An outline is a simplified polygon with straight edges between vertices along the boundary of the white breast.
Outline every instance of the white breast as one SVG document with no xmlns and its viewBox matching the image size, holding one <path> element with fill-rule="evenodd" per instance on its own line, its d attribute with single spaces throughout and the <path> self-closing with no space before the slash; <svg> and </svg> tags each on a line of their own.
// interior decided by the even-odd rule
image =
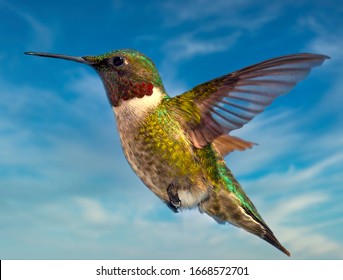
<svg viewBox="0 0 343 280">
<path fill-rule="evenodd" d="M 137 120 L 141 119 L 147 112 L 151 112 L 161 101 L 163 96 L 165 95 L 159 88 L 155 87 L 153 90 L 153 94 L 149 96 L 147 95 L 142 98 L 135 98 L 128 100 L 124 101 L 117 107 L 113 107 L 114 112 L 119 122 L 123 120 L 125 122 L 129 124 L 130 121 Z"/>
</svg>

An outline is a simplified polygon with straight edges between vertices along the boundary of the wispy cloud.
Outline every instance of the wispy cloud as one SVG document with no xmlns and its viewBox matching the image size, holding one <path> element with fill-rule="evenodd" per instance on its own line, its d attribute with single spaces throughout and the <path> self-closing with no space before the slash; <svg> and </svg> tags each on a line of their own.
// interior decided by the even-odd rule
<svg viewBox="0 0 343 280">
<path fill-rule="evenodd" d="M 343 57 L 341 50 L 343 46 L 342 30 L 329 19 L 325 22 L 319 20 L 321 19 L 316 17 L 311 16 L 307 16 L 299 19 L 299 25 L 310 29 L 315 34 L 314 38 L 310 41 L 306 47 L 307 48 L 319 53 L 325 52 L 325 53 L 333 58 L 333 65 L 336 63 L 342 63 Z M 328 28 L 332 29 L 329 32 Z"/>
<path fill-rule="evenodd" d="M 307 259 L 342 259 L 343 257 L 343 253 L 342 255 L 343 248 L 342 244 L 338 242 L 333 240 L 329 237 L 322 234 L 311 231 L 307 227 L 296 226 L 298 227 L 286 228 L 281 228 L 280 231 L 284 233 L 282 234 L 286 240 L 289 244 L 289 248 L 293 254 L 294 258 Z"/>
<path fill-rule="evenodd" d="M 81 208 L 82 214 L 82 215 L 86 221 L 86 222 L 97 225 L 116 224 L 117 224 L 123 221 L 120 214 L 115 216 L 111 214 L 103 208 L 102 204 L 95 200 L 90 198 L 84 197 L 75 197 L 74 200 L 77 205 Z"/>
<path fill-rule="evenodd" d="M 82 90 L 68 93 L 75 98 L 72 100 L 56 92 L 23 86 L 8 85 L 5 81 L 0 81 L 2 92 L 0 96 L 1 111 L 0 143 L 2 147 L 1 152 L 0 165 L 3 176 L 0 177 L 2 190 L 9 190 L 18 188 L 32 198 L 35 194 L 40 193 L 36 198 L 44 198 L 45 192 L 48 190 L 58 195 L 66 191 L 72 193 L 83 183 L 87 189 L 88 182 L 97 181 L 97 176 L 102 177 L 103 184 L 111 177 L 115 178 L 117 173 L 120 178 L 122 174 L 116 164 L 115 157 L 124 160 L 120 147 L 119 139 L 115 137 L 115 126 L 114 119 L 104 94 L 98 98 L 93 97 L 91 92 Z M 93 88 L 93 79 L 88 80 L 81 75 L 81 80 L 88 85 L 88 89 Z M 12 102 L 14 92 L 19 97 L 18 102 Z M 89 176 L 84 176 L 85 168 L 89 171 Z"/>
<path fill-rule="evenodd" d="M 167 92 L 172 96 L 182 93 L 189 89 L 183 84 L 179 80 L 177 73 L 177 67 L 181 61 L 190 60 L 196 57 L 209 55 L 226 51 L 232 47 L 240 37 L 240 32 L 235 32 L 228 36 L 212 37 L 211 36 L 207 38 L 196 32 L 188 32 L 169 39 L 163 45 L 164 58 L 161 64 L 160 70 Z"/>
<path fill-rule="evenodd" d="M 161 72 L 167 85 L 167 89 L 170 89 L 171 95 L 179 94 L 184 91 L 174 89 L 174 88 L 186 90 L 186 86 L 180 82 L 180 78 L 177 74 L 177 67 L 185 60 L 189 60 L 199 57 L 204 57 L 222 52 L 226 52 L 237 45 L 240 40 L 247 36 L 255 36 L 256 32 L 272 22 L 283 14 L 284 5 L 278 2 L 268 3 L 261 5 L 255 1 L 248 0 L 240 1 L 216 1 L 216 4 L 208 0 L 197 0 L 195 1 L 165 1 L 160 3 L 155 7 L 163 17 L 164 23 L 163 28 L 167 30 L 172 29 L 179 30 L 166 38 L 162 44 L 162 52 L 164 55 L 161 65 Z"/>
<path fill-rule="evenodd" d="M 45 22 L 44 23 L 37 19 L 34 15 L 27 11 L 25 11 L 20 7 L 14 4 L 4 0 L 1 4 L 18 18 L 26 23 L 29 28 L 27 29 L 32 33 L 30 44 L 24 47 L 28 47 L 36 48 L 40 47 L 46 49 L 51 48 L 54 42 L 54 33 L 51 27 Z"/>
<path fill-rule="evenodd" d="M 343 33 L 339 25 L 335 24 L 334 19 L 327 18 L 327 21 L 323 21 L 315 17 L 307 16 L 298 21 L 300 26 L 305 26 L 311 30 L 314 34 L 314 36 L 306 46 L 307 50 L 317 53 L 322 53 L 331 57 L 331 59 L 325 68 L 326 73 L 331 76 L 331 88 L 322 98 L 321 102 L 318 103 L 316 110 L 326 110 L 328 114 L 332 115 L 334 112 L 336 118 L 340 118 L 342 124 L 343 113 L 341 115 L 341 109 L 343 85 L 342 83 L 343 75 L 343 54 L 341 50 L 343 49 Z M 332 142 L 341 141 L 342 137 L 332 138 Z M 332 118 L 327 120 L 331 122 Z"/>
<path fill-rule="evenodd" d="M 228 36 L 216 38 L 207 39 L 203 38 L 204 39 L 195 38 L 195 34 L 184 34 L 179 37 L 170 40 L 165 44 L 164 48 L 168 54 L 168 60 L 172 60 L 177 61 L 183 59 L 189 59 L 194 57 L 194 56 L 214 53 L 223 51 L 229 49 L 236 41 L 239 36 L 238 31 Z"/>
<path fill-rule="evenodd" d="M 207 31 L 214 30 L 225 27 L 231 27 L 248 30 L 256 30 L 260 28 L 265 24 L 276 18 L 281 11 L 279 3 L 275 2 L 262 6 L 255 2 L 250 0 L 238 1 L 216 1 L 216 4 L 208 0 L 198 0 L 194 1 L 167 1 L 162 4 L 162 10 L 165 14 L 165 24 L 173 26 L 183 24 L 187 22 L 198 22 L 201 29 Z M 201 24 L 205 21 L 210 21 L 206 24 Z"/>
<path fill-rule="evenodd" d="M 235 2 L 229 1 L 217 1 L 215 5 L 211 1 L 205 0 L 199 0 L 195 1 L 167 1 L 162 3 L 159 9 L 165 13 L 165 22 L 167 26 L 170 25 L 176 26 L 189 23 L 191 27 L 189 31 L 168 39 L 163 48 L 166 53 L 166 59 L 177 60 L 184 58 L 191 58 L 195 56 L 209 54 L 230 49 L 235 42 L 239 39 L 243 32 L 247 32 L 255 31 L 274 19 L 282 12 L 278 4 L 270 3 L 263 8 L 252 1 L 248 0 Z M 218 36 L 218 30 L 225 30 Z M 249 9 L 249 19 L 246 15 Z M 229 34 L 223 37 L 223 33 Z M 253 16 L 250 11 L 254 11 Z"/>
</svg>

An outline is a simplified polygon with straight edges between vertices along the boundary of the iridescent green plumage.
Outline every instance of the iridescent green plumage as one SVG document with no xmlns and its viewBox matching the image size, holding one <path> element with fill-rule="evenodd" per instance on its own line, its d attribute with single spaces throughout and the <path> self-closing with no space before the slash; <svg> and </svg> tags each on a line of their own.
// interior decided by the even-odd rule
<svg viewBox="0 0 343 280">
<path fill-rule="evenodd" d="M 232 130 L 240 128 L 261 112 L 277 97 L 289 91 L 308 74 L 312 67 L 320 65 L 327 57 L 323 55 L 309 54 L 299 54 L 280 57 L 259 63 L 199 85 L 181 95 L 171 98 L 165 92 L 161 79 L 153 62 L 149 58 L 134 50 L 119 50 L 98 56 L 75 57 L 42 53 L 27 53 L 27 54 L 66 59 L 90 65 L 98 72 L 104 84 L 108 98 L 116 116 L 118 130 L 125 155 L 132 168 L 152 192 L 173 209 L 181 209 L 198 207 L 200 211 L 206 213 L 221 223 L 230 223 L 262 238 L 286 254 L 291 255 L 278 241 L 226 165 L 223 156 L 234 150 L 244 150 L 252 147 L 253 143 L 228 135 Z"/>
<path fill-rule="evenodd" d="M 226 188 L 237 196 L 241 204 L 261 219 L 257 211 L 240 186 L 233 183 L 231 173 L 228 173 L 224 160 L 219 154 L 213 144 L 209 144 L 201 149 L 194 148 L 189 137 L 185 132 L 186 130 L 185 125 L 188 125 L 190 119 L 193 122 L 197 120 L 200 124 L 200 113 L 193 101 L 193 99 L 181 102 L 179 97 L 175 98 L 165 98 L 158 106 L 155 111 L 148 115 L 139 130 L 140 134 L 138 137 L 144 137 L 147 144 L 147 149 L 151 148 L 155 154 L 160 155 L 164 161 L 170 162 L 175 168 L 174 175 L 182 176 L 193 175 L 198 173 L 204 175 L 209 183 L 215 188 Z"/>
</svg>

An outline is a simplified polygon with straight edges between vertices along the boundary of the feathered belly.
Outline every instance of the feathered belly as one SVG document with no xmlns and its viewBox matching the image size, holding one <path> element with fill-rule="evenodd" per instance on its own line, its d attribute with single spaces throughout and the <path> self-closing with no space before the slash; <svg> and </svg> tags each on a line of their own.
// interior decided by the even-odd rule
<svg viewBox="0 0 343 280">
<path fill-rule="evenodd" d="M 168 130 L 168 126 L 151 127 L 149 126 L 142 126 L 134 132 L 129 133 L 119 130 L 123 149 L 126 157 L 133 170 L 141 179 L 149 189 L 165 202 L 169 203 L 169 197 L 167 191 L 168 186 L 172 184 L 177 188 L 178 194 L 181 201 L 181 207 L 186 208 L 191 208 L 196 206 L 207 197 L 210 185 L 206 178 L 203 168 L 199 160 L 194 153 L 193 147 L 182 131 L 178 131 L 174 128 Z"/>
</svg>

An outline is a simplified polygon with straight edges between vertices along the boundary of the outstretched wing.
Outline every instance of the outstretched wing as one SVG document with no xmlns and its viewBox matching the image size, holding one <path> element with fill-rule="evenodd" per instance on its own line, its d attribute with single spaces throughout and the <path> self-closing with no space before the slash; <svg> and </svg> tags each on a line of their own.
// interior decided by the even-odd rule
<svg viewBox="0 0 343 280">
<path fill-rule="evenodd" d="M 276 97 L 286 93 L 292 89 L 298 82 L 304 79 L 313 67 L 321 65 L 328 56 L 316 54 L 308 54 L 304 53 L 279 57 L 262 62 L 223 76 L 194 87 L 193 89 L 173 98 L 180 110 L 184 110 L 187 115 L 187 126 L 188 132 L 195 147 L 201 148 L 210 143 L 219 136 L 241 127 L 265 109 Z M 190 106 L 186 105 L 195 102 Z M 190 113 L 189 108 L 193 108 Z"/>
</svg>

